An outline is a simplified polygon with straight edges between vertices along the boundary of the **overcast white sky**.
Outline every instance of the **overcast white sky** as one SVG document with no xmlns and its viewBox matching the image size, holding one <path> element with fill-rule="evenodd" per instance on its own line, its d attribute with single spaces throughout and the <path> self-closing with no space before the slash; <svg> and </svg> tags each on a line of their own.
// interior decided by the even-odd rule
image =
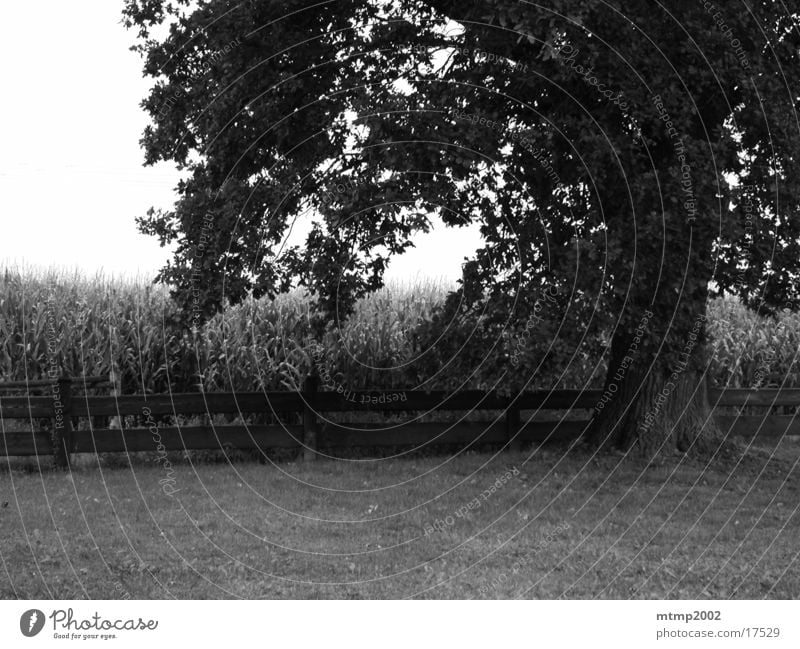
<svg viewBox="0 0 800 649">
<path fill-rule="evenodd" d="M 39 0 L 4 3 L 0 31 L 0 65 L 3 71 L 3 100 L 0 104 L 0 122 L 3 130 L 0 148 L 0 262 L 40 266 L 78 267 L 92 274 L 101 269 L 110 274 L 150 274 L 164 264 L 170 254 L 153 239 L 138 233 L 134 220 L 151 206 L 171 207 L 178 175 L 173 166 L 144 167 L 138 142 L 148 118 L 138 106 L 151 84 L 141 76 L 141 60 L 128 49 L 134 38 L 120 23 L 122 0 Z M 440 227 L 417 243 L 418 248 L 395 261 L 389 269 L 389 277 L 428 276 L 459 277 L 462 258 L 476 248 L 476 231 L 454 231 Z"/>
</svg>

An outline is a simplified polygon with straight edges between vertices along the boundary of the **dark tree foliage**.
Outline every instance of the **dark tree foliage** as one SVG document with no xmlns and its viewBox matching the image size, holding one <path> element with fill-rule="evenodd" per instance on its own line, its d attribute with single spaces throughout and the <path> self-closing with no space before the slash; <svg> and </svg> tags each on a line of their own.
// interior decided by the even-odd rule
<svg viewBox="0 0 800 649">
<path fill-rule="evenodd" d="M 144 105 L 153 119 L 142 140 L 148 162 L 175 160 L 187 171 L 174 209 L 140 219 L 141 229 L 177 246 L 173 263 L 159 277 L 176 285 L 176 298 L 207 313 L 248 294 L 272 295 L 298 282 L 316 294 L 321 315 L 345 315 L 357 298 L 380 286 L 386 263 L 430 227 L 429 214 L 436 214 L 450 227 L 479 222 L 486 244 L 466 266 L 460 291 L 447 305 L 451 312 L 478 309 L 494 327 L 531 317 L 544 292 L 558 297 L 559 316 L 571 331 L 602 329 L 611 335 L 605 400 L 596 409 L 591 436 L 598 445 L 637 446 L 644 452 L 715 449 L 719 434 L 709 422 L 704 377 L 705 306 L 709 296 L 730 292 L 763 313 L 797 306 L 800 258 L 798 85 L 800 66 L 797 2 L 710 3 L 697 0 L 592 2 L 563 0 L 540 4 L 503 0 L 376 0 L 209 2 L 128 0 L 124 19 L 137 30 L 146 73 L 158 81 Z M 302 219 L 314 221 L 304 246 L 285 246 L 287 233 Z"/>
</svg>

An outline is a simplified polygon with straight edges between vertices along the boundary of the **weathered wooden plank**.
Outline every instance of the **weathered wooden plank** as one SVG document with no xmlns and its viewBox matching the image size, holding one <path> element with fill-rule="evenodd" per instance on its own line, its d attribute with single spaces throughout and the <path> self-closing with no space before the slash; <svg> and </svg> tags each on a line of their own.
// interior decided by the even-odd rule
<svg viewBox="0 0 800 649">
<path fill-rule="evenodd" d="M 488 443 L 499 444 L 506 443 L 508 439 L 508 429 L 505 420 L 495 422 L 461 422 L 454 424 L 442 422 L 414 423 L 382 430 L 378 426 L 362 424 L 327 424 L 323 429 L 319 438 L 319 445 L 327 448 L 361 446 L 416 446 L 428 444 L 451 444 Z M 588 422 L 584 421 L 540 421 L 522 424 L 519 439 L 526 442 L 550 440 L 574 439 L 584 430 Z"/>
<path fill-rule="evenodd" d="M 317 411 L 401 411 L 484 410 L 504 410 L 512 404 L 520 410 L 543 409 L 572 409 L 593 408 L 603 393 L 598 390 L 577 391 L 565 390 L 527 392 L 512 398 L 489 392 L 477 391 L 450 392 L 444 391 L 356 391 L 339 394 L 335 392 L 321 392 L 316 395 L 314 404 Z"/>
<path fill-rule="evenodd" d="M 220 449 L 223 445 L 235 448 L 298 448 L 303 434 L 303 426 L 257 425 L 250 426 L 225 425 L 221 426 L 159 427 L 156 436 L 148 428 L 81 430 L 74 432 L 74 453 L 156 451 L 159 441 L 169 450 L 198 449 Z M 381 430 L 379 426 L 364 424 L 326 424 L 319 433 L 318 446 L 328 448 L 362 446 L 416 446 L 432 444 L 506 443 L 509 430 L 504 420 L 493 422 L 461 422 L 457 424 L 442 422 L 414 423 Z M 752 437 L 773 437 L 785 435 L 800 435 L 800 418 L 788 415 L 767 415 L 763 416 L 719 416 L 718 420 L 723 429 L 735 436 Z M 587 429 L 588 421 L 536 421 L 521 425 L 520 441 L 536 442 L 574 439 Z M 36 455 L 50 455 L 52 449 L 47 432 L 8 432 L 0 438 L 0 455 Z"/>
<path fill-rule="evenodd" d="M 0 396 L 0 416 L 4 419 L 15 419 L 48 418 L 53 416 L 54 410 L 53 405 L 54 401 L 52 396 L 40 396 L 30 397 L 26 396 L 4 397 Z"/>
<path fill-rule="evenodd" d="M 0 391 L 7 389 L 19 390 L 20 389 L 50 387 L 54 382 L 53 380 L 45 379 L 22 381 L 8 381 L 0 382 Z M 70 377 L 71 383 L 77 387 L 79 387 L 85 384 L 91 384 L 94 388 L 99 384 L 107 383 L 110 385 L 108 377 L 100 376 L 89 376 L 87 377 Z"/>
<path fill-rule="evenodd" d="M 289 392 L 269 392 L 265 393 L 186 393 L 170 395 L 76 396 L 73 405 L 73 416 L 95 416 L 140 415 L 146 406 L 153 414 L 180 414 L 280 412 L 298 412 L 303 410 L 304 400 L 300 394 Z M 360 391 L 341 395 L 334 392 L 320 392 L 315 395 L 313 406 L 316 411 L 351 411 L 356 412 L 393 411 L 494 410 L 503 410 L 509 407 L 511 399 L 488 393 L 469 391 L 459 393 L 407 391 L 403 393 Z M 770 390 L 711 390 L 712 403 L 718 406 L 800 406 L 800 389 Z M 600 397 L 600 390 L 582 391 L 529 392 L 517 397 L 513 405 L 521 410 L 542 409 L 569 409 L 592 408 Z M 0 396 L 0 415 L 5 419 L 21 419 L 51 417 L 53 410 L 52 396 Z M 403 395 L 393 399 L 394 394 Z"/>
<path fill-rule="evenodd" d="M 494 423 L 474 422 L 464 422 L 454 425 L 443 422 L 415 423 L 384 429 L 374 425 L 358 424 L 327 424 L 321 430 L 318 436 L 318 446 L 328 448 L 365 446 L 419 446 L 427 444 L 466 444 L 476 441 L 483 443 L 501 443 L 506 440 L 505 425 L 503 421 Z"/>
<path fill-rule="evenodd" d="M 717 406 L 762 406 L 766 407 L 777 406 L 800 406 L 800 389 L 727 389 L 723 390 L 715 389 L 709 390 L 709 398 L 712 405 Z"/>
<path fill-rule="evenodd" d="M 145 408 L 155 415 L 223 413 L 289 412 L 300 411 L 303 407 L 302 397 L 297 393 L 287 392 L 258 393 L 178 393 L 171 395 L 134 395 L 77 397 L 73 404 L 73 415 L 78 416 L 111 416 L 142 415 Z"/>
<path fill-rule="evenodd" d="M 517 401 L 515 405 L 522 410 L 547 409 L 593 409 L 602 395 L 602 390 L 586 390 L 582 391 L 564 390 L 554 390 L 552 391 L 539 391 L 524 393 Z"/>
<path fill-rule="evenodd" d="M 290 392 L 249 393 L 184 393 L 151 395 L 81 396 L 74 400 L 72 414 L 81 417 L 92 416 L 141 415 L 145 408 L 155 415 L 220 413 L 301 412 L 307 402 L 301 394 Z M 510 398 L 479 391 L 452 393 L 444 391 L 428 392 L 407 391 L 398 393 L 369 391 L 350 392 L 352 393 L 320 392 L 314 395 L 313 407 L 317 412 L 334 411 L 370 412 L 375 411 L 506 409 L 511 402 Z M 516 398 L 515 406 L 521 409 L 560 409 L 593 407 L 600 395 L 600 391 L 588 391 L 581 393 L 574 391 L 543 391 L 523 394 Z M 9 418 L 21 414 L 29 417 L 25 397 L 11 397 L 1 401 L 8 402 Z M 47 397 L 36 397 L 38 405 L 48 406 Z M 46 412 L 37 410 L 35 416 L 47 416 Z"/>
<path fill-rule="evenodd" d="M 784 435 L 800 435 L 800 418 L 790 415 L 744 415 L 740 416 L 717 416 L 717 421 L 721 427 L 723 432 L 730 432 L 733 436 L 750 438 L 755 437 L 780 437 Z"/>
<path fill-rule="evenodd" d="M 168 450 L 198 449 L 218 449 L 223 445 L 238 448 L 297 448 L 303 433 L 303 426 L 224 426 L 159 427 L 157 433 L 146 428 L 81 430 L 74 432 L 74 453 L 156 451 L 159 441 Z M 328 424 L 320 433 L 318 444 L 325 447 L 369 446 L 412 446 L 426 444 L 466 444 L 476 441 L 483 443 L 504 443 L 507 439 L 507 428 L 504 421 L 496 422 L 461 422 L 454 425 L 442 422 L 416 423 L 385 430 L 377 430 L 365 424 L 340 425 Z M 523 425 L 519 438 L 525 441 L 542 441 L 546 438 L 568 439 L 578 436 L 586 422 L 560 422 L 542 421 Z M 37 446 L 40 455 L 52 453 L 48 433 L 42 433 L 6 433 L 8 455 L 33 455 Z"/>
<path fill-rule="evenodd" d="M 241 449 L 260 448 L 297 448 L 302 435 L 302 426 L 255 425 L 253 426 L 221 426 L 159 427 L 157 433 L 147 428 L 123 429 L 97 429 L 93 431 L 75 431 L 75 453 L 157 451 L 160 442 L 166 450 L 210 450 L 219 449 L 225 446 Z"/>
<path fill-rule="evenodd" d="M 13 456 L 17 455 L 24 456 L 30 455 L 51 456 L 52 450 L 50 437 L 47 432 L 38 431 L 36 432 L 8 432 L 0 436 L 0 456 Z"/>
<path fill-rule="evenodd" d="M 525 424 L 521 433 L 522 441 L 526 442 L 563 441 L 574 439 L 585 433 L 589 425 L 589 420 L 566 420 L 564 421 L 538 421 Z"/>
<path fill-rule="evenodd" d="M 262 393 L 187 393 L 168 395 L 76 396 L 73 405 L 73 416 L 92 416 L 141 415 L 145 406 L 155 415 L 221 413 L 295 412 L 303 411 L 305 400 L 299 393 L 285 392 Z M 315 395 L 313 406 L 316 411 L 349 411 L 358 412 L 391 411 L 506 410 L 512 401 L 507 397 L 476 391 L 467 391 L 458 393 L 409 391 L 396 393 L 388 392 L 361 391 L 349 393 L 321 392 Z M 580 391 L 531 391 L 517 397 L 513 406 L 521 410 L 544 409 L 588 409 L 593 407 L 602 394 L 599 390 Z M 711 391 L 712 402 L 719 406 L 783 406 L 800 405 L 800 389 L 765 390 L 741 390 Z M 6 419 L 22 419 L 48 417 L 52 415 L 52 398 L 48 396 L 24 397 L 0 397 L 0 416 Z"/>
</svg>

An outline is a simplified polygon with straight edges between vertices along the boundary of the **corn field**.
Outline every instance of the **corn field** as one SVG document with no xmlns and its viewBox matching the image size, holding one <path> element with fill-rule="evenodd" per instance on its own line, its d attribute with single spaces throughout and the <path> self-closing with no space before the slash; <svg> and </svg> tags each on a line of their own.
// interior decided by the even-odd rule
<svg viewBox="0 0 800 649">
<path fill-rule="evenodd" d="M 708 332 L 710 340 L 710 375 L 713 382 L 719 386 L 752 388 L 785 387 L 800 387 L 800 313 L 784 310 L 775 318 L 763 317 L 747 309 L 737 299 L 725 298 L 711 301 L 708 307 Z"/>
<path fill-rule="evenodd" d="M 331 322 L 319 344 L 311 338 L 309 299 L 300 291 L 271 300 L 251 300 L 229 308 L 206 323 L 196 336 L 176 329 L 179 314 L 166 289 L 141 279 L 90 277 L 59 269 L 39 270 L 5 268 L 0 276 L 0 380 L 32 380 L 46 378 L 50 367 L 78 376 L 115 375 L 123 392 L 156 393 L 194 391 L 200 383 L 206 391 L 297 389 L 313 366 L 323 378 L 323 389 L 404 389 L 426 380 L 419 372 L 425 350 L 418 347 L 414 332 L 431 318 L 450 288 L 438 282 L 391 285 L 359 302 L 353 316 L 343 323 Z M 709 303 L 710 373 L 714 384 L 731 387 L 800 387 L 797 356 L 800 345 L 800 314 L 784 313 L 774 320 L 747 311 L 736 299 L 724 298 Z M 559 388 L 602 383 L 603 360 L 584 364 L 561 381 Z M 464 385 L 462 372 L 444 370 L 424 387 L 441 390 Z M 477 373 L 467 387 L 485 388 L 487 382 Z"/>
</svg>

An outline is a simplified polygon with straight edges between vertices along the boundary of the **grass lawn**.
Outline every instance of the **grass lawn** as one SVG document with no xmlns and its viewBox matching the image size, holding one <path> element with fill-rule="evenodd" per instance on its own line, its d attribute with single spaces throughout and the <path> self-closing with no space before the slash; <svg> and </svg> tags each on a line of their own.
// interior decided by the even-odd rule
<svg viewBox="0 0 800 649">
<path fill-rule="evenodd" d="M 739 464 L 727 459 L 713 468 L 680 458 L 654 466 L 616 456 L 595 457 L 579 447 L 433 457 L 262 465 L 250 462 L 174 466 L 176 494 L 167 497 L 158 482 L 166 476 L 162 466 L 136 464 L 128 468 L 79 467 L 70 474 L 0 469 L 0 597 L 5 598 L 560 598 L 796 598 L 800 597 L 799 443 L 786 441 L 776 448 L 760 449 Z"/>
</svg>

